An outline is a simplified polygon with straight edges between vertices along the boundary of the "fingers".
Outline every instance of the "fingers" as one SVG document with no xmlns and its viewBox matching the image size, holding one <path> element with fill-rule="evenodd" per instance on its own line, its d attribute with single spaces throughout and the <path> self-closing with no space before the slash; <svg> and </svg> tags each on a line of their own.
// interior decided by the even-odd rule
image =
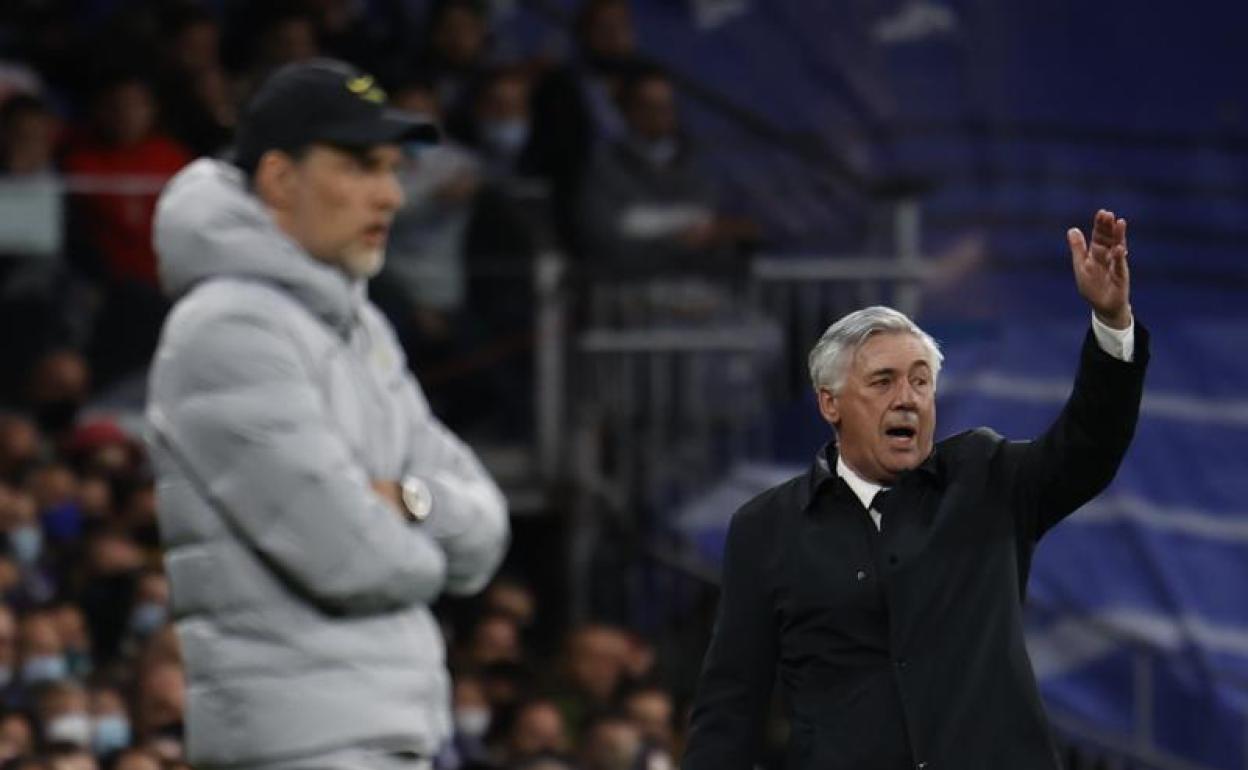
<svg viewBox="0 0 1248 770">
<path fill-rule="evenodd" d="M 1072 261 L 1077 269 L 1088 257 L 1086 240 L 1082 232 L 1077 228 L 1072 227 L 1067 232 L 1067 240 L 1071 251 Z"/>
<path fill-rule="evenodd" d="M 1125 281 L 1128 274 L 1128 270 L 1127 261 L 1128 251 L 1125 245 L 1120 243 L 1111 249 L 1109 266 L 1112 275 L 1119 281 Z"/>
<path fill-rule="evenodd" d="M 1098 211 L 1094 219 L 1091 238 L 1092 242 L 1090 249 L 1090 253 L 1092 257 L 1103 264 L 1107 261 L 1108 251 L 1117 241 L 1115 236 L 1116 223 L 1113 213 L 1103 209 Z"/>
</svg>

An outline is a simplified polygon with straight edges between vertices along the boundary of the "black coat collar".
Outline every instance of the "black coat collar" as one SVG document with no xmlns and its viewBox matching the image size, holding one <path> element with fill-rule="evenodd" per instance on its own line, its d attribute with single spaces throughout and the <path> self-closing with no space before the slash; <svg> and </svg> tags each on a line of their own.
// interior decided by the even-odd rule
<svg viewBox="0 0 1248 770">
<path fill-rule="evenodd" d="M 819 449 L 806 475 L 805 483 L 801 484 L 798 490 L 799 510 L 807 511 L 826 486 L 834 488 L 840 486 L 848 490 L 848 485 L 836 474 L 835 469 L 838 452 L 835 437 Z M 919 466 L 900 475 L 894 487 L 907 484 L 911 478 L 917 478 L 940 489 L 944 487 L 945 473 L 945 457 L 948 453 L 948 448 L 943 448 L 944 442 L 939 442 L 934 445 L 932 453 Z"/>
</svg>

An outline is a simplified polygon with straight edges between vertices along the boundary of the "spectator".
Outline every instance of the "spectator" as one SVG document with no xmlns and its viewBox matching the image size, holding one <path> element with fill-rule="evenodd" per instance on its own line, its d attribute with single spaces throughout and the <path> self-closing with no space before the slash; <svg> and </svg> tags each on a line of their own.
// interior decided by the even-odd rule
<svg viewBox="0 0 1248 770">
<path fill-rule="evenodd" d="M 423 69 L 431 73 L 438 100 L 449 115 L 456 116 L 465 108 L 465 101 L 469 88 L 485 66 L 488 35 L 488 20 L 480 3 L 475 0 L 433 0 L 426 24 L 426 40 Z"/>
<path fill-rule="evenodd" d="M 633 770 L 643 753 L 642 733 L 636 724 L 624 715 L 612 711 L 594 718 L 586 727 L 580 754 L 581 758 L 580 770 Z"/>
<path fill-rule="evenodd" d="M 625 696 L 623 703 L 623 712 L 640 731 L 642 737 L 648 744 L 665 752 L 669 757 L 676 755 L 674 707 L 671 694 L 659 685 L 643 685 L 634 689 Z"/>
<path fill-rule="evenodd" d="M 37 721 L 42 727 L 44 745 L 67 744 L 86 749 L 91 745 L 92 730 L 87 693 L 82 686 L 71 680 L 47 682 L 37 691 L 36 708 Z"/>
<path fill-rule="evenodd" d="M 622 73 L 634 65 L 637 56 L 636 39 L 629 0 L 586 0 L 579 10 L 575 27 L 578 47 L 578 60 L 547 74 L 538 84 L 533 95 L 532 157 L 536 168 L 552 184 L 557 211 L 569 212 L 579 196 L 578 191 L 595 148 L 599 143 L 614 141 L 624 136 L 624 122 L 616 102 L 616 93 Z M 573 229 L 570 220 L 561 223 L 565 236 L 572 236 Z"/>
<path fill-rule="evenodd" d="M 91 738 L 91 747 L 97 757 L 107 757 L 129 746 L 132 738 L 132 728 L 124 697 L 118 688 L 110 685 L 96 684 L 89 689 L 89 707 L 92 727 Z"/>
<path fill-rule="evenodd" d="M 119 753 L 113 762 L 110 770 L 165 770 L 159 756 L 148 750 L 139 748 L 129 748 Z M 168 770 L 173 770 L 172 762 Z"/>
<path fill-rule="evenodd" d="M 394 295 L 390 302 L 384 302 L 412 361 L 423 367 L 444 363 L 449 357 L 462 352 L 465 341 L 462 331 L 467 282 L 464 248 L 466 232 L 480 180 L 479 164 L 470 152 L 449 140 L 434 146 L 411 151 L 398 174 L 406 199 L 395 215 L 387 257 L 380 280 L 381 296 Z M 417 114 L 433 122 L 443 122 L 439 102 L 430 84 L 412 79 L 394 90 L 393 106 Z M 443 399 L 431 394 L 436 404 Z"/>
<path fill-rule="evenodd" d="M 467 663 L 474 668 L 482 668 L 497 663 L 518 662 L 523 658 L 519 631 L 514 621 L 509 616 L 498 614 L 488 614 L 478 620 L 473 629 L 467 652 Z"/>
<path fill-rule="evenodd" d="M 530 80 L 528 74 L 520 67 L 504 67 L 489 71 L 483 76 L 473 99 L 471 119 L 461 130 L 464 138 L 483 159 L 485 169 L 493 181 L 504 181 L 518 177 L 534 175 L 536 170 L 527 152 L 531 136 Z"/>
<path fill-rule="evenodd" d="M 114 524 L 107 524 L 98 527 L 85 537 L 85 554 L 78 579 L 81 585 L 79 602 L 88 620 L 94 647 L 93 658 L 101 667 L 110 665 L 120 658 L 129 628 L 130 613 L 136 588 L 136 577 L 147 561 L 142 550 L 125 530 Z"/>
<path fill-rule="evenodd" d="M 19 94 L 0 101 L 0 173 L 11 176 L 44 175 L 54 173 L 54 155 L 58 125 L 57 119 L 42 100 L 29 94 Z"/>
<path fill-rule="evenodd" d="M 41 450 L 40 436 L 33 422 L 24 416 L 0 413 L 0 477 L 11 484 L 20 483 L 28 471 L 38 460 Z"/>
<path fill-rule="evenodd" d="M 194 6 L 177 11 L 168 24 L 164 53 L 165 65 L 161 74 L 159 91 L 162 110 L 171 134 L 195 155 L 214 155 L 223 150 L 230 141 L 236 117 L 232 89 L 220 58 L 220 27 L 215 17 L 203 9 Z"/>
<path fill-rule="evenodd" d="M 571 762 L 557 755 L 551 754 L 542 754 L 510 765 L 507 770 L 577 770 Z"/>
<path fill-rule="evenodd" d="M 88 749 L 75 743 L 53 743 L 47 750 L 48 761 L 47 759 L 48 770 L 98 770 L 99 766 L 94 757 Z"/>
<path fill-rule="evenodd" d="M 624 676 L 624 664 L 628 651 L 628 640 L 622 632 L 615 628 L 603 625 L 587 625 L 575 629 L 569 634 L 566 644 L 565 659 L 567 682 L 576 705 L 576 719 L 583 718 L 588 712 L 608 707 L 618 693 Z"/>
<path fill-rule="evenodd" d="M 571 746 L 567 726 L 561 711 L 552 700 L 536 699 L 521 704 L 517 709 L 506 740 L 505 755 L 506 764 L 511 765 L 548 753 L 559 755 L 565 754 Z"/>
<path fill-rule="evenodd" d="M 67 437 L 75 422 L 79 412 L 89 397 L 92 378 L 91 368 L 82 354 L 71 348 L 62 347 L 46 351 L 33 364 L 27 386 L 26 402 L 35 418 L 37 424 L 46 436 L 58 442 Z"/>
<path fill-rule="evenodd" d="M 404 19 L 399 18 L 396 11 L 352 0 L 309 0 L 309 6 L 315 18 L 322 51 L 325 55 L 348 61 L 364 69 L 376 71 L 384 65 L 387 53 L 395 46 L 393 38 L 404 26 Z"/>
<path fill-rule="evenodd" d="M 155 569 L 148 569 L 143 572 L 138 579 L 133 610 L 130 615 L 129 628 L 132 635 L 136 640 L 145 641 L 162 628 L 167 621 L 170 596 L 168 579 L 162 571 Z"/>
<path fill-rule="evenodd" d="M 75 198 L 75 216 L 81 219 L 74 229 L 83 233 L 85 241 L 75 247 L 85 268 L 106 290 L 105 301 L 95 321 L 89 356 L 100 387 L 142 370 L 151 358 L 166 306 L 157 289 L 155 258 L 151 243 L 151 224 L 157 193 L 170 176 L 191 159 L 187 150 L 157 129 L 156 102 L 146 81 L 130 73 L 105 78 L 94 94 L 91 127 L 69 148 L 64 169 L 90 188 Z"/>
<path fill-rule="evenodd" d="M 5 489 L 0 500 L 0 524 L 3 528 L 7 546 L 7 551 L 23 571 L 35 569 L 44 557 L 43 535 L 34 498 L 26 492 L 14 492 Z"/>
<path fill-rule="evenodd" d="M 31 716 L 25 712 L 13 710 L 4 710 L 0 715 L 0 759 L 9 760 L 19 757 L 29 756 L 35 750 L 36 732 Z"/>
<path fill-rule="evenodd" d="M 72 308 L 66 296 L 70 281 L 63 265 L 65 224 L 64 199 L 61 183 L 55 176 L 54 155 L 59 123 L 43 100 L 29 95 L 17 95 L 4 102 L 0 110 L 0 353 L 10 365 L 0 377 L 0 397 L 12 401 L 21 400 L 22 375 L 28 372 L 33 361 L 50 348 L 73 339 L 75 320 L 84 311 Z"/>
<path fill-rule="evenodd" d="M 18 654 L 18 625 L 16 616 L 12 608 L 6 603 L 0 603 L 0 704 L 7 707 L 15 705 L 19 699 L 17 690 L 19 681 L 20 660 Z"/>
<path fill-rule="evenodd" d="M 175 663 L 164 662 L 142 667 L 139 672 L 135 726 L 137 735 L 146 745 L 159 747 L 162 756 L 181 757 L 182 726 L 185 712 L 186 683 L 182 667 Z"/>
<path fill-rule="evenodd" d="M 486 695 L 484 684 L 479 677 L 469 674 L 460 674 L 455 677 L 453 685 L 453 713 L 454 725 L 453 748 L 456 756 L 461 764 L 484 763 L 489 759 L 486 741 L 493 719 L 491 707 Z"/>
<path fill-rule="evenodd" d="M 596 268 L 610 277 L 648 278 L 662 275 L 703 273 L 726 267 L 735 247 L 748 233 L 748 227 L 719 215 L 714 189 L 697 166 L 690 142 L 679 133 L 674 89 L 669 78 L 659 70 L 647 67 L 632 74 L 620 87 L 620 101 L 625 119 L 625 137 L 601 149 L 589 170 L 581 204 L 582 233 L 587 255 Z"/>
<path fill-rule="evenodd" d="M 314 16 L 305 5 L 295 2 L 279 2 L 271 4 L 265 11 L 261 11 L 260 32 L 254 49 L 255 57 L 254 74 L 261 78 L 285 65 L 310 60 L 320 55 L 320 45 Z"/>
<path fill-rule="evenodd" d="M 70 675 L 80 680 L 84 679 L 93 671 L 92 648 L 89 629 L 83 611 L 76 605 L 66 600 L 49 606 L 48 610 L 56 624 L 58 633 L 64 644 L 67 665 Z"/>
<path fill-rule="evenodd" d="M 520 579 L 510 576 L 504 576 L 494 581 L 483 595 L 482 602 L 487 613 L 500 615 L 510 618 L 522 632 L 531 628 L 536 621 L 537 599 L 532 589 Z"/>
<path fill-rule="evenodd" d="M 28 692 L 42 685 L 60 682 L 66 679 L 70 674 L 65 653 L 65 646 L 53 614 L 45 610 L 31 612 L 19 621 L 20 659 L 21 680 Z"/>
<path fill-rule="evenodd" d="M 66 172 L 86 177 L 94 190 L 81 196 L 83 223 L 100 260 L 101 273 L 114 282 L 134 282 L 156 288 L 155 257 L 151 243 L 151 223 L 156 198 L 162 184 L 191 159 L 183 147 L 157 129 L 157 108 L 150 86 L 141 76 L 121 73 L 104 79 L 94 93 L 91 125 L 69 149 L 65 161 Z"/>
<path fill-rule="evenodd" d="M 195 5 L 176 5 L 165 23 L 164 42 L 165 46 L 164 57 L 168 65 L 187 71 L 200 71 L 221 66 L 221 29 L 216 17 L 202 7 Z"/>
</svg>

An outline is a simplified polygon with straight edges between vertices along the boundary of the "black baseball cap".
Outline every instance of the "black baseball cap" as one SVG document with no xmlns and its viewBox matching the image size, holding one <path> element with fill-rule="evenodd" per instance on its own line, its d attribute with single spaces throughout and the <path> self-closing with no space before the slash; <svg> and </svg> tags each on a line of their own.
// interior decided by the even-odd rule
<svg viewBox="0 0 1248 770">
<path fill-rule="evenodd" d="M 388 107 L 385 94 L 373 76 L 339 60 L 317 58 L 284 66 L 266 79 L 248 104 L 239 123 L 235 144 L 234 163 L 252 173 L 265 152 L 276 149 L 294 153 L 316 142 L 351 148 L 361 148 L 390 143 L 437 143 L 440 134 L 435 125 L 412 114 Z"/>
</svg>

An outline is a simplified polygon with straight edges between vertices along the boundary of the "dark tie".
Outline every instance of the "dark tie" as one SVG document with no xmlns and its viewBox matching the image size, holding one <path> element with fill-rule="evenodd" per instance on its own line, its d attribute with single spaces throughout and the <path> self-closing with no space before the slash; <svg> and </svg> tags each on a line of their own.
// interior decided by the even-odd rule
<svg viewBox="0 0 1248 770">
<path fill-rule="evenodd" d="M 881 489 L 873 498 L 869 510 L 873 510 L 882 514 L 886 511 L 887 500 L 891 494 L 891 489 Z"/>
</svg>

